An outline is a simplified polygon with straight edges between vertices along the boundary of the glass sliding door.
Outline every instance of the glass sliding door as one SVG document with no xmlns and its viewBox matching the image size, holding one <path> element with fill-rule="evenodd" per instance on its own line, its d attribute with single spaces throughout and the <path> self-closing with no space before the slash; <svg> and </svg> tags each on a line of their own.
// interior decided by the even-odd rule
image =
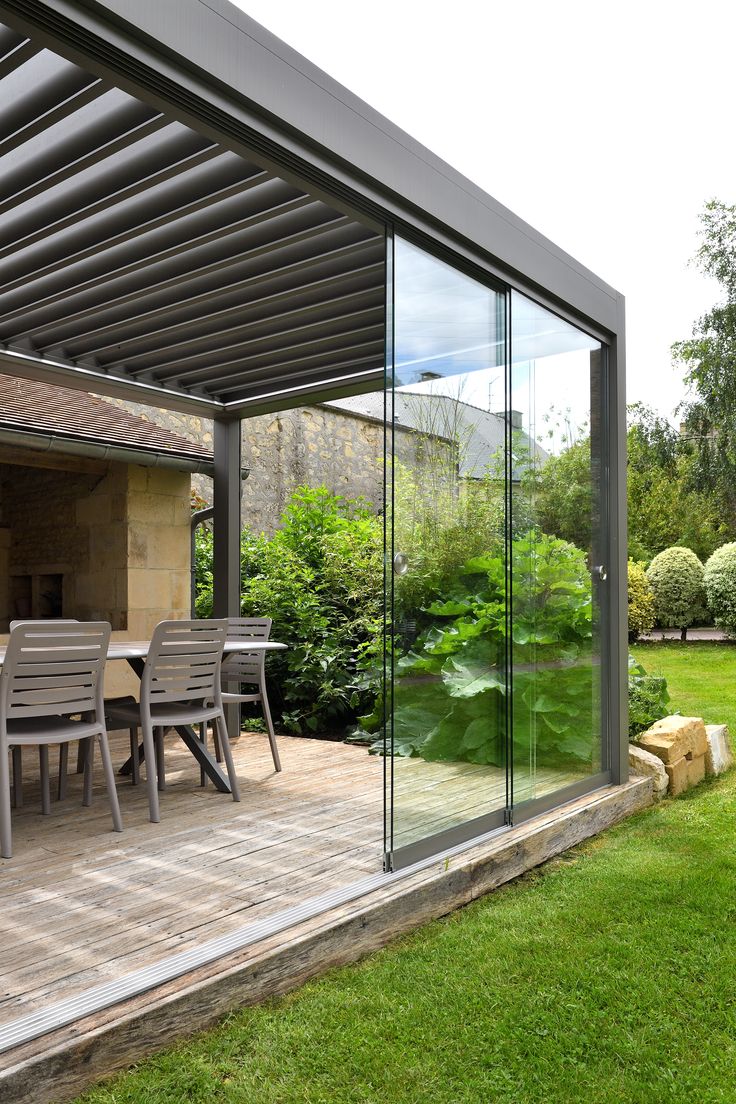
<svg viewBox="0 0 736 1104">
<path fill-rule="evenodd" d="M 589 787 L 595 776 L 605 770 L 601 670 L 602 613 L 606 604 L 606 565 L 601 551 L 605 544 L 604 458 L 606 454 L 602 377 L 604 362 L 600 343 L 519 293 L 511 293 L 510 423 L 512 428 L 510 577 L 511 581 L 512 659 L 513 803 L 517 818 L 526 803 L 571 789 Z"/>
<path fill-rule="evenodd" d="M 402 239 L 394 239 L 389 258 L 389 334 L 387 364 L 387 497 L 389 625 L 387 655 L 393 699 L 386 735 L 386 850 L 393 869 L 502 823 L 508 803 L 506 635 L 506 527 L 508 425 L 506 415 L 506 297 Z"/>
</svg>

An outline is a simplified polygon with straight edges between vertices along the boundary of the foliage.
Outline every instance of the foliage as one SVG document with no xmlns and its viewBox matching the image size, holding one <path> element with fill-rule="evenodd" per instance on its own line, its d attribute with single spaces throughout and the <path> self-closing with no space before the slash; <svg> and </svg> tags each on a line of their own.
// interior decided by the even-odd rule
<svg viewBox="0 0 736 1104">
<path fill-rule="evenodd" d="M 655 620 L 655 602 L 653 592 L 642 564 L 629 560 L 628 565 L 628 636 L 630 642 L 634 642 L 641 635 L 651 631 Z"/>
<path fill-rule="evenodd" d="M 671 712 L 668 706 L 670 700 L 666 677 L 648 675 L 641 663 L 629 654 L 628 667 L 629 739 L 633 740 L 657 721 Z"/>
<path fill-rule="evenodd" d="M 667 549 L 655 556 L 646 573 L 654 595 L 656 618 L 660 627 L 681 629 L 685 640 L 687 627 L 704 616 L 705 596 L 703 585 L 703 565 L 694 552 L 687 548 L 677 546 Z"/>
<path fill-rule="evenodd" d="M 421 612 L 457 578 L 458 566 L 471 557 L 502 546 L 504 512 L 503 485 L 490 470 L 483 480 L 459 486 L 455 466 L 449 466 L 441 453 L 431 464 L 427 459 L 414 466 L 394 461 L 393 523 L 395 548 L 405 554 L 409 563 L 409 572 L 395 581 L 395 617 L 398 623 L 408 618 L 427 623 Z"/>
<path fill-rule="evenodd" d="M 692 443 L 668 422 L 640 403 L 629 408 L 629 423 L 627 432 L 629 553 L 633 559 L 647 562 L 665 548 L 676 545 L 692 548 L 700 558 L 706 558 L 719 545 L 736 533 L 724 518 L 721 498 L 710 488 L 697 485 L 694 473 L 696 458 Z M 529 463 L 524 470 L 521 494 L 528 501 L 536 528 L 571 542 L 587 552 L 591 549 L 594 511 L 590 436 L 580 436 L 556 455 L 550 456 L 543 465 Z"/>
<path fill-rule="evenodd" d="M 710 487 L 697 487 L 694 472 L 696 459 L 691 442 L 675 430 L 668 421 L 639 403 L 629 408 L 629 423 L 627 437 L 628 470 L 627 481 L 629 539 L 629 554 L 633 559 L 649 561 L 658 553 L 671 546 L 684 546 L 690 548 L 703 560 L 733 532 L 725 521 L 720 497 Z"/>
<path fill-rule="evenodd" d="M 687 372 L 685 378 L 691 389 L 691 397 L 683 406 L 686 427 L 695 447 L 697 461 L 694 473 L 699 487 L 718 491 L 731 531 L 736 514 L 736 208 L 711 199 L 701 216 L 701 243 L 696 260 L 704 272 L 718 281 L 724 294 L 724 300 L 701 317 L 694 325 L 692 337 L 673 346 L 673 354 Z"/>
<path fill-rule="evenodd" d="M 704 570 L 704 585 L 708 606 L 714 617 L 716 625 L 732 634 L 736 632 L 736 543 L 731 542 L 719 547 L 707 561 Z"/>
<path fill-rule="evenodd" d="M 289 645 L 288 651 L 269 657 L 270 684 L 275 688 L 274 703 L 287 730 L 300 734 L 340 730 L 373 704 L 376 687 L 366 682 L 359 669 L 364 653 L 374 649 L 382 634 L 382 523 L 364 502 L 331 494 L 324 488 L 300 487 L 293 494 L 278 529 L 272 537 L 243 531 L 241 542 L 241 611 L 243 616 L 267 616 L 273 619 L 272 636 Z M 198 616 L 208 616 L 212 607 L 212 536 L 204 529 L 197 536 Z"/>
<path fill-rule="evenodd" d="M 574 544 L 580 549 L 587 550 L 591 548 L 592 504 L 591 449 L 589 436 L 584 436 L 556 455 L 551 455 L 543 464 L 530 466 L 522 482 L 522 491 L 531 501 L 536 523 L 541 530 Z"/>
<path fill-rule="evenodd" d="M 395 693 L 394 752 L 405 755 L 419 754 L 426 760 L 456 760 L 501 765 L 504 760 L 503 716 L 507 704 L 504 665 L 507 645 L 511 648 L 514 671 L 514 731 L 516 751 L 522 755 L 532 745 L 589 762 L 592 751 L 591 703 L 594 687 L 591 667 L 592 605 L 590 578 L 584 555 L 570 543 L 533 531 L 511 542 L 513 625 L 511 641 L 507 640 L 506 595 L 506 570 L 501 554 L 476 556 L 465 563 L 453 589 L 426 609 L 434 623 L 422 634 L 414 650 L 398 660 Z"/>
</svg>

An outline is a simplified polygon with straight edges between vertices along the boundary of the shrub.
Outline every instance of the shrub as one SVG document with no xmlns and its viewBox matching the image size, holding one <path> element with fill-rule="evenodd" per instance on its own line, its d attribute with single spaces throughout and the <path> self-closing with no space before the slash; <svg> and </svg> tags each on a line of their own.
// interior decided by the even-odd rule
<svg viewBox="0 0 736 1104">
<path fill-rule="evenodd" d="M 730 633 L 736 633 L 736 543 L 728 543 L 715 550 L 706 563 L 704 571 L 704 585 L 708 606 L 714 617 L 716 625 Z"/>
<path fill-rule="evenodd" d="M 655 615 L 655 602 L 653 592 L 642 564 L 629 560 L 628 565 L 628 635 L 630 644 L 635 642 L 639 636 L 650 631 L 654 625 Z"/>
<path fill-rule="evenodd" d="M 667 549 L 655 556 L 646 573 L 654 595 L 656 618 L 659 625 L 665 628 L 679 628 L 685 641 L 687 628 L 705 615 L 705 594 L 703 586 L 703 565 L 694 552 L 687 548 L 676 546 Z"/>
<path fill-rule="evenodd" d="M 383 605 L 383 525 L 362 500 L 343 498 L 321 488 L 300 487 L 293 494 L 282 519 L 281 528 L 271 537 L 244 531 L 241 538 L 241 611 L 243 616 L 267 616 L 273 619 L 272 636 L 290 646 L 287 652 L 271 654 L 268 664 L 275 709 L 286 729 L 297 734 L 318 734 L 340 731 L 374 703 L 380 670 L 372 681 L 360 673 L 361 657 L 381 640 Z M 212 608 L 212 535 L 201 529 L 197 536 L 197 615 L 208 616 Z"/>
<path fill-rule="evenodd" d="M 514 676 L 513 697 L 515 753 L 528 756 L 530 744 L 590 763 L 592 749 L 591 706 L 593 680 L 592 663 L 592 605 L 590 576 L 583 553 L 568 542 L 532 531 L 512 541 L 513 639 L 507 642 L 505 587 L 508 575 L 501 555 L 474 556 L 462 566 L 457 584 L 426 610 L 433 622 L 418 640 L 414 650 L 398 660 L 398 679 L 395 687 L 394 752 L 404 755 L 418 755 L 426 759 L 503 765 L 505 752 L 503 724 L 494 724 L 492 718 L 503 716 L 506 691 L 504 667 L 507 643 L 513 648 Z M 363 718 L 366 725 L 377 726 L 381 718 Z M 373 747 L 380 752 L 381 739 Z"/>
<path fill-rule="evenodd" d="M 658 720 L 672 711 L 667 707 L 670 700 L 665 677 L 649 676 L 643 667 L 633 656 L 629 655 L 628 666 L 629 736 L 629 741 L 634 741 L 638 735 L 647 729 Z"/>
</svg>

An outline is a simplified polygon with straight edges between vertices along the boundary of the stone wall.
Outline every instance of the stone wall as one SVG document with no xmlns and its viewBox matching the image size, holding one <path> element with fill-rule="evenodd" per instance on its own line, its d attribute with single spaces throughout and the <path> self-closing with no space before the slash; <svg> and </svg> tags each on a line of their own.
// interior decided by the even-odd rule
<svg viewBox="0 0 736 1104">
<path fill-rule="evenodd" d="M 380 513 L 383 509 L 383 481 L 384 449 L 383 426 L 380 422 L 321 406 L 307 406 L 244 420 L 242 424 L 242 465 L 250 471 L 243 485 L 242 523 L 251 530 L 271 534 L 277 526 L 291 494 L 300 485 L 326 486 L 331 492 L 351 497 L 362 496 Z M 189 439 L 212 447 L 212 422 L 204 419 L 121 400 L 108 400 Z M 396 454 L 407 462 L 416 463 L 416 433 L 396 427 Z M 192 479 L 192 491 L 209 505 L 212 501 L 212 480 L 196 474 Z"/>
</svg>

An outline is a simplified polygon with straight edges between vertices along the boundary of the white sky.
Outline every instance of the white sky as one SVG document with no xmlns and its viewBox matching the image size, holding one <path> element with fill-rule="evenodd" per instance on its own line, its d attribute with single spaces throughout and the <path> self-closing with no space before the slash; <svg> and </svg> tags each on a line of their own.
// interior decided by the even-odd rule
<svg viewBox="0 0 736 1104">
<path fill-rule="evenodd" d="M 645 401 L 668 415 L 683 395 L 681 379 L 671 365 L 670 344 L 689 335 L 693 321 L 718 299 L 718 288 L 688 264 L 697 247 L 698 214 L 709 197 L 736 204 L 736 143 L 733 136 L 734 41 L 736 6 L 728 0 L 701 0 L 697 4 L 658 0 L 556 0 L 371 0 L 367 3 L 326 0 L 236 0 L 238 6 L 376 108 L 627 296 L 628 399 Z"/>
</svg>

